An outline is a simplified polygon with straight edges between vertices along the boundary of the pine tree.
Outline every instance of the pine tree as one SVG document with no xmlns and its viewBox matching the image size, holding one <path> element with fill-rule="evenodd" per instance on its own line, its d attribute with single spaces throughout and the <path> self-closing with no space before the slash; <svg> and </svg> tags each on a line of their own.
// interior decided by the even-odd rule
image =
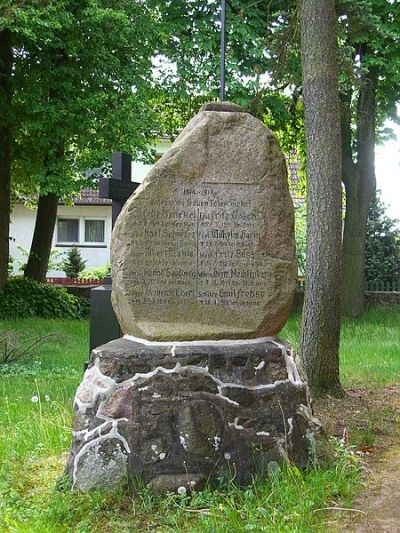
<svg viewBox="0 0 400 533">
<path fill-rule="evenodd" d="M 82 258 L 80 251 L 74 246 L 68 250 L 67 257 L 64 263 L 63 267 L 67 277 L 74 278 L 78 278 L 80 273 L 84 270 L 86 262 Z"/>
<path fill-rule="evenodd" d="M 400 230 L 396 228 L 397 221 L 389 218 L 385 213 L 385 206 L 381 199 L 378 191 L 370 206 L 368 215 L 366 245 L 365 270 L 365 277 L 366 281 L 376 283 L 397 281 L 400 277 Z"/>
</svg>

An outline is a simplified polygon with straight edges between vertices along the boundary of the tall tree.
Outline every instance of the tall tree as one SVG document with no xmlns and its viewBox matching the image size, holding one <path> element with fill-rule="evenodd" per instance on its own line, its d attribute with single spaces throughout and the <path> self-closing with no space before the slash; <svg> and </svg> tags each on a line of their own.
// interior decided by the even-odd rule
<svg viewBox="0 0 400 533">
<path fill-rule="evenodd" d="M 0 289 L 4 286 L 7 280 L 8 268 L 9 246 L 10 193 L 11 179 L 11 109 L 12 87 L 11 79 L 12 67 L 12 54 L 11 33 L 6 29 L 0 29 Z"/>
<path fill-rule="evenodd" d="M 14 116 L 13 183 L 16 190 L 39 198 L 37 220 L 26 272 L 29 277 L 40 280 L 45 276 L 56 216 L 57 200 L 61 197 L 68 198 L 89 183 L 83 172 L 109 161 L 113 150 L 126 150 L 137 156 L 149 156 L 148 140 L 155 128 L 152 114 L 146 106 L 151 90 L 152 58 L 157 40 L 157 19 L 154 11 L 149 9 L 144 0 L 121 0 L 117 6 L 113 0 L 55 0 L 49 3 L 36 0 L 26 0 L 0 13 L 0 23 L 12 33 L 14 58 L 13 78 L 14 94 L 12 111 Z"/>
<path fill-rule="evenodd" d="M 305 298 L 301 334 L 301 356 L 313 394 L 317 396 L 328 394 L 338 395 L 342 393 L 339 377 L 340 300 L 341 278 L 341 161 L 340 138 L 340 113 L 338 83 L 338 62 L 336 40 L 336 17 L 334 0 L 301 0 L 301 48 L 307 158 L 307 226 L 308 232 Z"/>
<path fill-rule="evenodd" d="M 343 74 L 341 88 L 343 181 L 346 192 L 346 211 L 343 241 L 343 308 L 346 313 L 357 317 L 362 311 L 364 304 L 364 269 L 368 211 L 376 189 L 375 166 L 375 146 L 387 118 L 397 118 L 396 104 L 400 98 L 398 87 L 400 80 L 400 60 L 398 52 L 400 41 L 400 3 L 387 0 L 360 0 L 356 1 L 342 0 L 339 4 L 340 22 L 339 27 L 342 46 L 342 58 Z"/>
<path fill-rule="evenodd" d="M 362 311 L 364 306 L 364 265 L 368 212 L 370 203 L 376 189 L 375 164 L 376 100 L 377 74 L 376 69 L 368 69 L 362 77 L 358 100 L 356 125 L 357 144 L 356 151 L 358 156 L 356 161 L 353 160 L 352 147 L 352 126 L 350 110 L 349 94 L 342 94 L 342 146 L 343 168 L 342 177 L 346 192 L 346 209 L 343 240 L 343 282 L 342 295 L 344 312 L 357 317 Z"/>
</svg>

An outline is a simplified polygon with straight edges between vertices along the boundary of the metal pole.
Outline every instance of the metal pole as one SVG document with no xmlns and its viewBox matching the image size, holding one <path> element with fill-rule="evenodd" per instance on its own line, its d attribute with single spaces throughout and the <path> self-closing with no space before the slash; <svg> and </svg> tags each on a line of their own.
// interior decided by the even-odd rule
<svg viewBox="0 0 400 533">
<path fill-rule="evenodd" d="M 220 100 L 222 103 L 225 99 L 225 61 L 226 39 L 226 0 L 221 0 L 221 52 L 220 75 Z"/>
</svg>

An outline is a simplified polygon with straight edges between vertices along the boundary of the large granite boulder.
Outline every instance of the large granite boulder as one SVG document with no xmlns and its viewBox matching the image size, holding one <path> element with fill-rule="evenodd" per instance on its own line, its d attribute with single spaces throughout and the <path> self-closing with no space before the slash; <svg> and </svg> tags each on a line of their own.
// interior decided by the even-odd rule
<svg viewBox="0 0 400 533">
<path fill-rule="evenodd" d="M 172 147 L 151 170 L 143 183 L 129 200 L 118 218 L 112 237 L 111 254 L 113 281 L 113 305 L 123 333 L 152 340 L 236 339 L 275 335 L 284 325 L 291 309 L 297 274 L 295 253 L 293 208 L 288 188 L 285 161 L 275 137 L 263 123 L 233 104 L 210 104 L 197 114 L 177 138 Z"/>
<path fill-rule="evenodd" d="M 292 351 L 286 344 L 270 337 L 251 341 L 231 341 L 168 343 L 139 342 L 126 339 L 113 341 L 93 351 L 90 363 L 75 398 L 74 440 L 67 466 L 74 488 L 113 490 L 140 479 L 160 492 L 175 491 L 183 492 L 201 488 L 208 479 L 212 483 L 222 476 L 233 478 L 240 484 L 249 482 L 254 474 L 266 472 L 289 459 L 301 467 L 324 448 L 325 442 L 318 424 L 312 416 L 307 389 L 298 372 Z"/>
</svg>

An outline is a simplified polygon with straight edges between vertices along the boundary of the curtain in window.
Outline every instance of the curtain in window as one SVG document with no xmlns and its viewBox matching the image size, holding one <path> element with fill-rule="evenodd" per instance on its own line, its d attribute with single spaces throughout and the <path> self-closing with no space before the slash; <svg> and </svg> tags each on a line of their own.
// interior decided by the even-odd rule
<svg viewBox="0 0 400 533">
<path fill-rule="evenodd" d="M 59 218 L 57 221 L 57 241 L 63 243 L 79 243 L 79 219 L 63 219 Z"/>
<path fill-rule="evenodd" d="M 104 226 L 105 226 L 104 220 L 85 220 L 85 242 L 90 242 L 103 243 L 105 239 L 105 230 Z"/>
</svg>

